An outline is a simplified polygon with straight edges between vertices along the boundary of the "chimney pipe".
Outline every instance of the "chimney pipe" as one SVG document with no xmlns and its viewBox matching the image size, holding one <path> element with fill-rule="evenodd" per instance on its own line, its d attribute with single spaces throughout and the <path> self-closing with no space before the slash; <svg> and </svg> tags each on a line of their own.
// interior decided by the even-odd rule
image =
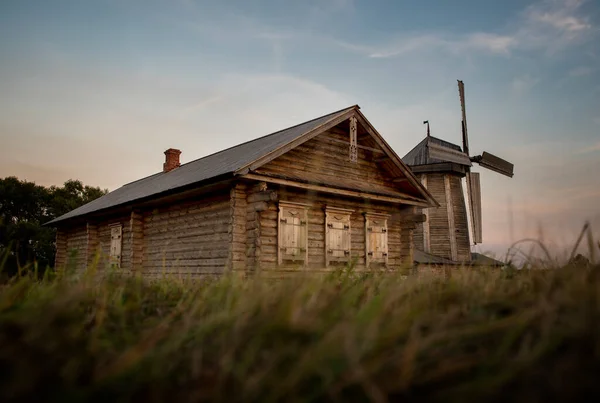
<svg viewBox="0 0 600 403">
<path fill-rule="evenodd" d="M 180 162 L 179 158 L 181 153 L 181 151 L 177 149 L 169 148 L 164 153 L 166 157 L 165 162 L 163 165 L 163 172 L 168 172 L 180 166 Z"/>
</svg>

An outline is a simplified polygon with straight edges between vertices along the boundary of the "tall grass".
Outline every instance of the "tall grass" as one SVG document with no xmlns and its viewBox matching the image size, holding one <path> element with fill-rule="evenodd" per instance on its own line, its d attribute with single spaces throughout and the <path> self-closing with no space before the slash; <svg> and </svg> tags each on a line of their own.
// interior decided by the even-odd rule
<svg viewBox="0 0 600 403">
<path fill-rule="evenodd" d="M 246 280 L 228 277 L 200 282 L 164 279 L 153 283 L 136 278 L 111 275 L 99 282 L 91 277 L 79 279 L 67 275 L 38 280 L 31 276 L 16 278 L 0 291 L 0 401 L 134 401 L 153 402 L 176 401 L 377 401 L 588 401 L 600 397 L 597 381 L 600 370 L 600 266 L 572 265 L 549 271 L 455 270 L 449 279 L 340 271 L 327 276 L 267 281 L 258 277 Z"/>
</svg>

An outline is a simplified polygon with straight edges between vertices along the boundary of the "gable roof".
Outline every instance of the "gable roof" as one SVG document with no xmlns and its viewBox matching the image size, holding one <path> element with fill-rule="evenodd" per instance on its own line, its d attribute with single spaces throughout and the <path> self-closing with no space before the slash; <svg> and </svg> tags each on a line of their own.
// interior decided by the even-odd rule
<svg viewBox="0 0 600 403">
<path fill-rule="evenodd" d="M 462 152 L 462 150 L 460 146 L 432 136 L 427 136 L 402 158 L 403 162 L 410 166 L 430 164 L 447 162 L 443 160 L 431 158 L 427 149 L 428 144 L 432 143 L 455 151 Z"/>
<path fill-rule="evenodd" d="M 235 146 L 184 164 L 179 167 L 168 172 L 160 172 L 142 179 L 127 184 L 95 200 L 51 221 L 46 224 L 53 224 L 73 218 L 157 196 L 192 185 L 211 180 L 223 179 L 239 174 L 258 161 L 273 155 L 287 145 L 303 141 L 302 137 L 320 132 L 319 128 L 324 127 L 339 120 L 345 115 L 354 111 L 364 118 L 357 104 L 349 107 L 256 139 Z M 422 187 L 406 165 L 398 158 L 398 162 L 405 168 L 407 176 L 411 178 L 426 199 L 433 203 L 437 203 L 426 189 Z"/>
</svg>

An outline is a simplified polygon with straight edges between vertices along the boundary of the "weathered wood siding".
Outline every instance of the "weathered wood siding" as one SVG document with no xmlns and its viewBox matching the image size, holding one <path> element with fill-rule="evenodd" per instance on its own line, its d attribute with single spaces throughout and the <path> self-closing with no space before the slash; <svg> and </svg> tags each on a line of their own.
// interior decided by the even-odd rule
<svg viewBox="0 0 600 403">
<path fill-rule="evenodd" d="M 294 180 L 299 180 L 356 190 L 361 190 L 386 194 L 386 191 L 396 193 L 402 189 L 393 180 L 393 176 L 382 168 L 381 163 L 375 161 L 384 154 L 358 148 L 358 159 L 356 163 L 349 161 L 348 134 L 338 129 L 332 129 L 310 140 L 268 163 L 256 170 L 256 173 Z"/>
<path fill-rule="evenodd" d="M 191 201 L 182 202 L 144 212 L 143 233 L 143 274 L 153 276 L 162 274 L 193 275 L 222 274 L 230 263 L 229 256 L 229 244 L 232 238 L 229 230 L 231 223 L 231 202 L 230 191 L 207 196 Z"/>
<path fill-rule="evenodd" d="M 427 174 L 427 188 L 440 205 L 438 208 L 429 208 L 429 224 L 431 253 L 448 259 L 452 259 L 450 241 L 447 207 L 444 178 L 444 174 Z"/>
<path fill-rule="evenodd" d="M 453 175 L 449 175 L 451 183 L 452 200 L 455 225 L 456 230 L 455 232 L 458 257 L 458 261 L 471 261 L 471 252 L 468 227 L 467 212 L 461 179 L 459 176 Z"/>
<path fill-rule="evenodd" d="M 247 259 L 247 202 L 246 185 L 242 183 L 238 183 L 231 189 L 230 196 L 230 212 L 232 223 L 230 233 L 229 268 L 235 272 L 239 272 L 244 273 L 246 269 Z"/>
<path fill-rule="evenodd" d="M 268 189 L 273 189 L 277 196 L 275 200 L 269 200 L 261 211 L 255 212 L 259 217 L 258 241 L 260 252 L 257 257 L 257 265 L 262 270 L 294 270 L 300 268 L 299 264 L 285 264 L 279 267 L 277 258 L 278 244 L 278 201 L 290 201 L 309 205 L 308 214 L 308 260 L 306 267 L 318 270 L 326 267 L 325 257 L 325 206 L 354 210 L 350 217 L 351 229 L 351 256 L 358 269 L 365 269 L 365 212 L 391 214 L 388 223 L 388 268 L 395 269 L 412 264 L 412 251 L 411 238 L 414 225 L 400 223 L 404 216 L 413 214 L 413 208 L 408 206 L 400 206 L 382 203 L 375 203 L 363 200 L 337 197 L 332 195 L 304 191 L 270 185 Z M 331 263 L 329 267 L 335 267 L 335 263 Z"/>
<path fill-rule="evenodd" d="M 470 244 L 467 219 L 467 212 L 461 179 L 459 175 L 430 173 L 432 174 L 422 174 L 427 176 L 427 188 L 434 197 L 440 203 L 440 207 L 427 209 L 429 216 L 430 246 L 429 253 L 452 260 L 450 236 L 448 204 L 445 187 L 445 176 L 449 178 L 455 232 L 454 230 L 457 252 L 457 261 L 470 261 Z M 413 235 L 416 248 L 424 250 L 424 239 L 423 228 L 424 224 L 419 224 L 415 230 Z M 417 212 L 421 212 L 425 209 L 417 208 Z"/>
<path fill-rule="evenodd" d="M 111 241 L 111 226 L 116 225 L 120 225 L 122 229 L 120 269 L 127 272 L 131 270 L 131 243 L 129 215 L 123 215 L 103 221 L 100 221 L 96 224 L 97 228 L 97 243 L 90 249 L 93 251 L 87 262 L 91 264 L 97 264 L 96 270 L 103 270 L 107 268 L 110 263 L 109 261 Z"/>
<path fill-rule="evenodd" d="M 60 230 L 64 238 L 61 243 L 64 245 L 64 250 L 57 252 L 63 264 L 59 265 L 60 269 L 65 267 L 71 270 L 83 271 L 86 266 L 87 252 L 87 228 L 86 224 L 81 224 L 70 228 L 65 228 Z"/>
</svg>

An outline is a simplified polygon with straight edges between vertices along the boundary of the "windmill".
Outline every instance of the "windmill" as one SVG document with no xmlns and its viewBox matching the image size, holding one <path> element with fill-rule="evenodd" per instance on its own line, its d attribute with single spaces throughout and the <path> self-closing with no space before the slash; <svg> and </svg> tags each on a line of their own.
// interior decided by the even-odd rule
<svg viewBox="0 0 600 403">
<path fill-rule="evenodd" d="M 471 224 L 472 243 L 477 244 L 482 242 L 482 220 L 480 176 L 478 172 L 472 172 L 471 168 L 475 162 L 482 167 L 510 177 L 513 177 L 513 164 L 486 151 L 479 155 L 470 156 L 465 103 L 464 83 L 458 79 L 458 84 L 462 118 L 462 147 L 430 135 L 429 121 L 422 122 L 427 125 L 427 137 L 402 158 L 420 178 L 422 183 L 440 203 L 440 208 L 423 209 L 423 212 L 427 217 L 421 228 L 415 232 L 415 246 L 430 254 L 456 261 L 471 261 L 467 206 L 463 192 L 462 178 L 466 178 L 467 188 L 468 212 Z"/>
</svg>

